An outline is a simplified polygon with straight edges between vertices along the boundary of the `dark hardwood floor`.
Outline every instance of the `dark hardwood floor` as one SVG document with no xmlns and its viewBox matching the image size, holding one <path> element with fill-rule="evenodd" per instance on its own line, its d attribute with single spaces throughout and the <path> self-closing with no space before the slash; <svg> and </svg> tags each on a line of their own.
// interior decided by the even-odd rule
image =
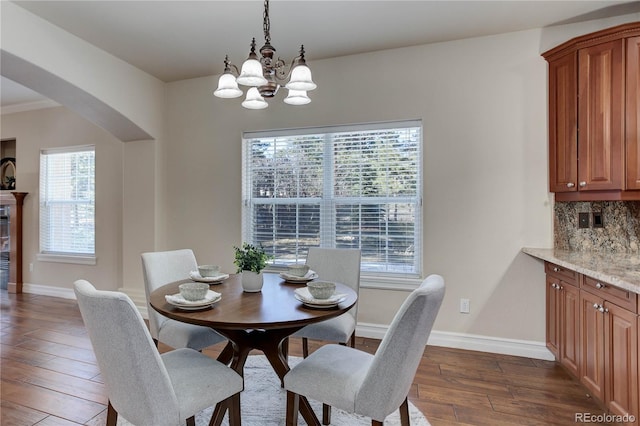
<svg viewBox="0 0 640 426">
<path fill-rule="evenodd" d="M 4 426 L 44 426 L 105 425 L 107 396 L 92 350 L 75 301 L 31 294 L 16 295 L 1 291 L 0 358 L 1 389 L 0 424 Z M 432 425 L 575 425 L 575 413 L 602 414 L 602 410 L 587 394 L 586 389 L 554 362 L 429 346 L 425 351 L 410 393 L 410 401 L 426 415 Z M 358 348 L 373 353 L 380 341 L 357 337 Z M 291 355 L 302 355 L 298 339 L 292 339 L 290 350 Z M 215 357 L 222 347 L 215 347 L 204 352 Z M 312 342 L 311 351 L 318 346 Z M 160 351 L 168 350 L 161 344 Z"/>
</svg>

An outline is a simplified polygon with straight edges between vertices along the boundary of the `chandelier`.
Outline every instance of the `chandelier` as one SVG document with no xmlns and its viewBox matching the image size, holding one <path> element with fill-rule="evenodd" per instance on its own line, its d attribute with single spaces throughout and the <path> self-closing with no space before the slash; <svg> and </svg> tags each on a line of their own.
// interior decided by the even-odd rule
<svg viewBox="0 0 640 426">
<path fill-rule="evenodd" d="M 289 80 L 284 87 L 289 90 L 284 102 L 291 105 L 303 105 L 312 102 L 306 92 L 318 87 L 312 80 L 311 72 L 305 61 L 305 55 L 304 45 L 300 47 L 299 56 L 293 59 L 288 70 L 286 62 L 279 58 L 275 61 L 273 57 L 276 50 L 271 44 L 269 10 L 269 0 L 264 1 L 263 27 L 265 43 L 259 50 L 261 56 L 258 60 L 255 38 L 252 39 L 250 52 L 248 58 L 243 64 L 240 73 L 237 67 L 230 62 L 227 55 L 225 56 L 224 71 L 219 80 L 218 87 L 214 92 L 215 96 L 221 98 L 236 98 L 242 96 L 243 92 L 239 89 L 238 84 L 250 87 L 246 95 L 246 99 L 242 102 L 242 106 L 249 109 L 262 109 L 267 108 L 268 104 L 265 99 L 274 97 L 283 82 Z"/>
</svg>

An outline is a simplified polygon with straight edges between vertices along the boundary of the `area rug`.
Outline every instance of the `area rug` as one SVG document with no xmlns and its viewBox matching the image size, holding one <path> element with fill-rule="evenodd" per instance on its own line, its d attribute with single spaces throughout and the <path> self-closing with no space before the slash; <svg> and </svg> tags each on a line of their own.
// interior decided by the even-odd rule
<svg viewBox="0 0 640 426">
<path fill-rule="evenodd" d="M 245 388 L 241 395 L 241 413 L 243 426 L 285 426 L 286 391 L 281 388 L 279 379 L 266 359 L 262 354 L 248 357 L 245 367 Z M 331 426 L 371 426 L 370 418 L 347 413 L 341 410 L 332 408 Z M 424 416 L 413 404 L 409 403 L 410 425 L 415 426 L 429 426 L 429 422 Z M 213 407 L 202 411 L 196 417 L 196 426 L 207 426 L 213 411 Z M 400 426 L 398 411 L 388 416 L 384 423 L 385 426 Z M 317 416 L 321 416 L 322 409 L 320 403 L 309 400 Z M 302 359 L 298 357 L 289 357 L 289 363 L 292 367 Z M 117 426 L 127 426 L 131 424 L 120 418 Z M 298 425 L 305 425 L 304 420 L 300 416 Z M 228 420 L 226 415 L 222 426 L 228 426 Z"/>
</svg>

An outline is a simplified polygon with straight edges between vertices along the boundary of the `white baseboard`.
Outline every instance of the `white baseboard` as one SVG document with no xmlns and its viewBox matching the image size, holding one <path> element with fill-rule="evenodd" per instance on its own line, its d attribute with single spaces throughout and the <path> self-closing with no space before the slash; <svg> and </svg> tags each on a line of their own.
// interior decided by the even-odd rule
<svg viewBox="0 0 640 426">
<path fill-rule="evenodd" d="M 433 330 L 428 341 L 428 345 L 477 351 L 495 353 L 553 361 L 555 359 L 553 355 L 546 347 L 544 342 L 510 339 L 495 337 Z M 356 331 L 356 335 L 369 338 L 382 339 L 386 332 L 388 326 L 379 324 L 365 323 L 359 323 Z"/>
<path fill-rule="evenodd" d="M 554 356 L 546 347 L 544 342 L 521 340 L 451 332 L 433 330 L 428 341 L 428 345 L 502 354 L 546 360 L 555 360 Z M 75 299 L 73 289 L 25 283 L 22 290 L 27 293 L 70 299 Z M 382 339 L 386 333 L 388 325 L 369 323 L 358 323 L 355 335 L 369 338 Z M 145 291 L 120 288 L 118 290 L 127 294 L 132 300 L 144 318 L 148 317 Z"/>
<path fill-rule="evenodd" d="M 75 300 L 76 298 L 73 289 L 36 284 L 23 283 L 23 292 L 25 293 L 41 295 Z M 130 297 L 144 318 L 148 318 L 146 299 L 145 291 L 140 291 L 128 289 L 120 288 L 117 290 L 123 292 Z"/>
<path fill-rule="evenodd" d="M 67 299 L 76 299 L 74 291 L 70 288 L 66 288 L 51 286 L 35 284 L 23 283 L 23 292 L 26 293 L 55 297 Z"/>
</svg>

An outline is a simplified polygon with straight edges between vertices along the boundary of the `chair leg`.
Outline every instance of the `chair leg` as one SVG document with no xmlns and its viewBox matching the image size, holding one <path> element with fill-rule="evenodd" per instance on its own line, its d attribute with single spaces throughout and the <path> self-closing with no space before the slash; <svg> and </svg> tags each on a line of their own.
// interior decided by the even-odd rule
<svg viewBox="0 0 640 426">
<path fill-rule="evenodd" d="M 195 426 L 195 416 L 192 416 L 188 418 L 186 420 L 186 426 Z"/>
<path fill-rule="evenodd" d="M 303 337 L 302 339 L 303 357 L 303 358 L 307 358 L 309 354 L 308 343 L 308 339 Z"/>
<path fill-rule="evenodd" d="M 291 391 L 287 391 L 286 416 L 286 426 L 298 426 L 299 401 L 299 395 Z"/>
<path fill-rule="evenodd" d="M 350 347 L 355 348 L 355 331 L 354 331 L 351 336 L 350 339 Z"/>
<path fill-rule="evenodd" d="M 410 420 L 409 416 L 408 401 L 406 397 L 405 399 L 399 408 L 399 412 L 401 421 L 401 426 L 410 426 Z"/>
<path fill-rule="evenodd" d="M 106 426 L 116 426 L 117 422 L 118 414 L 109 401 L 108 404 L 107 411 L 107 415 Z"/>
<path fill-rule="evenodd" d="M 281 349 L 285 360 L 288 360 L 289 344 L 289 339 L 287 336 L 281 343 Z"/>
<path fill-rule="evenodd" d="M 240 392 L 230 397 L 230 401 L 228 413 L 229 413 L 229 426 L 241 426 L 241 413 L 240 396 Z"/>
<path fill-rule="evenodd" d="M 322 422 L 323 425 L 330 425 L 331 421 L 331 406 L 323 403 L 323 407 Z"/>
</svg>

